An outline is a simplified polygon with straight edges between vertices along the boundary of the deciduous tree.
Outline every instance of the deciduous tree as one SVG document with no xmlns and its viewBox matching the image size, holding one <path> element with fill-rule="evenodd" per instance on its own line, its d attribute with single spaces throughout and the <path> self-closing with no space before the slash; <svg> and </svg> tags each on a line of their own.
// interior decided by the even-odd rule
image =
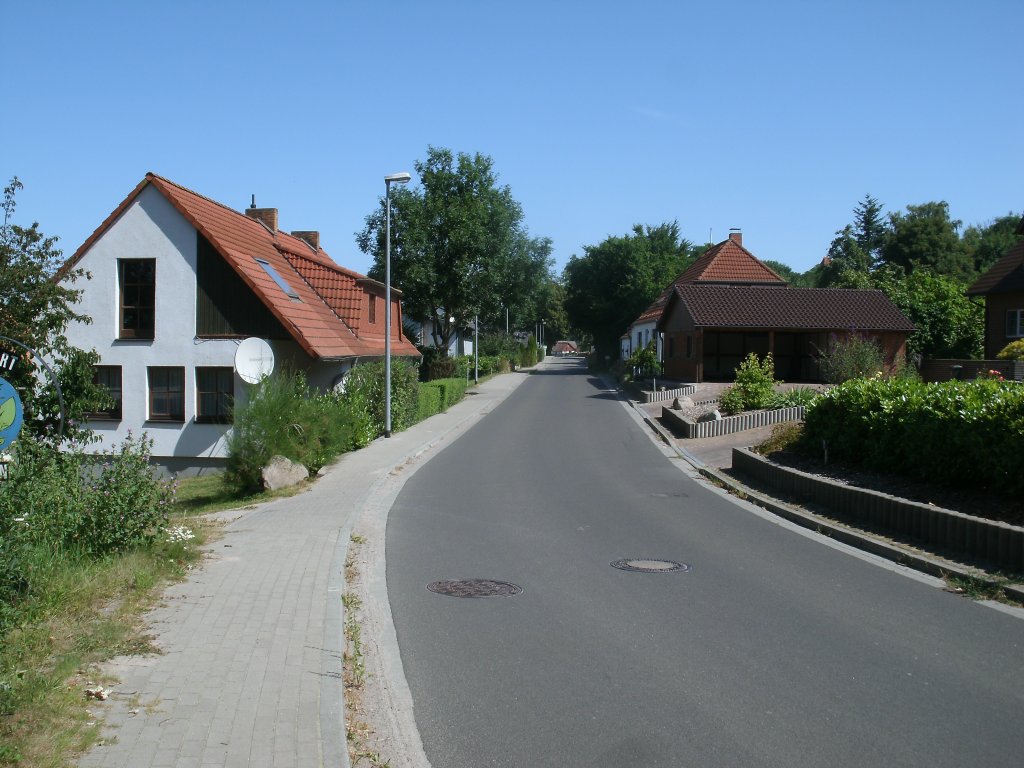
<svg viewBox="0 0 1024 768">
<path fill-rule="evenodd" d="M 671 222 L 652 227 L 634 226 L 631 235 L 610 237 L 597 246 L 584 246 L 584 256 L 572 256 L 565 269 L 566 309 L 571 324 L 590 336 L 599 353 L 610 356 L 618 356 L 618 339 L 632 321 L 693 261 L 692 244 L 680 235 L 678 222 Z"/>
<path fill-rule="evenodd" d="M 438 319 L 434 342 L 444 356 L 457 329 L 470 324 L 477 313 L 491 319 L 496 325 L 504 306 L 517 307 L 527 300 L 537 275 L 543 276 L 550 264 L 550 240 L 528 237 L 522 223 L 524 214 L 507 186 L 500 185 L 491 158 L 480 154 L 452 153 L 449 149 L 428 147 L 427 158 L 414 164 L 421 184 L 413 188 L 392 188 L 391 268 L 393 286 L 402 290 L 406 314 L 418 320 Z M 357 242 L 362 251 L 375 256 L 371 276 L 383 280 L 385 252 L 385 202 L 382 197 L 376 210 L 367 216 L 364 229 L 357 234 Z"/>
<path fill-rule="evenodd" d="M 17 192 L 24 187 L 16 176 L 3 190 L 3 223 L 0 229 L 0 333 L 16 340 L 33 349 L 48 361 L 59 381 L 68 419 L 64 435 L 85 438 L 88 433 L 76 424 L 86 412 L 99 409 L 106 399 L 106 393 L 93 384 L 93 366 L 100 358 L 93 350 L 88 352 L 72 347 L 64 333 L 70 321 L 91 322 L 90 318 L 76 312 L 74 306 L 82 292 L 72 286 L 75 281 L 89 277 L 81 268 L 68 270 L 55 279 L 62 264 L 62 252 L 56 248 L 57 238 L 43 234 L 37 222 L 25 227 L 13 222 Z M 24 428 L 41 438 L 56 439 L 61 416 L 57 392 L 37 362 L 26 355 L 24 363 L 4 375 L 21 394 L 25 410 Z M 14 346 L 0 341 L 0 346 Z M 20 346 L 10 351 L 22 352 Z"/>
</svg>

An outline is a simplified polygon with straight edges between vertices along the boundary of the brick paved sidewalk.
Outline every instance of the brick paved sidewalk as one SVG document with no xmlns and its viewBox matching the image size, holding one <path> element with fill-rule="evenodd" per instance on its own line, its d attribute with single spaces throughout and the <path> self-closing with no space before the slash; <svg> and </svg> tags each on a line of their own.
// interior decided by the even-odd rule
<svg viewBox="0 0 1024 768">
<path fill-rule="evenodd" d="M 347 766 L 342 697 L 342 615 L 343 567 L 352 522 L 393 468 L 456 437 L 524 381 L 527 372 L 495 377 L 449 411 L 340 459 L 305 493 L 228 515 L 224 538 L 208 547 L 209 558 L 184 582 L 166 591 L 160 606 L 145 617 L 162 655 L 119 657 L 103 668 L 119 678 L 109 701 L 89 705 L 105 723 L 105 743 L 92 749 L 78 764 L 84 768 L 109 767 L 272 766 L 276 767 Z"/>
</svg>

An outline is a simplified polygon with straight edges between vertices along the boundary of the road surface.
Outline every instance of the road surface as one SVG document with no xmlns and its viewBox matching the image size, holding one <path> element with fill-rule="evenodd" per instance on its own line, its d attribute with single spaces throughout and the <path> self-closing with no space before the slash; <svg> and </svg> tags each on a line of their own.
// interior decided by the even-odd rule
<svg viewBox="0 0 1024 768">
<path fill-rule="evenodd" d="M 651 441 L 615 395 L 574 359 L 545 364 L 494 411 L 410 478 L 389 513 L 387 539 L 388 593 L 420 736 L 434 768 L 570 766 L 1024 766 L 1024 622 L 1019 617 L 939 590 L 929 579 L 909 577 L 782 525 L 695 480 Z M 520 586 L 521 595 L 472 599 L 432 593 L 426 586 L 439 580 L 494 579 Z M 649 573 L 611 567 L 620 558 L 684 563 L 689 569 Z"/>
</svg>

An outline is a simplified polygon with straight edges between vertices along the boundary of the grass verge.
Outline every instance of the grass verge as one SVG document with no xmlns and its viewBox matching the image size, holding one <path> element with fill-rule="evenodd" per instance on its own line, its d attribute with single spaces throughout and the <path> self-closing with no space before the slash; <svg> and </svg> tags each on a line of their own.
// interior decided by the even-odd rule
<svg viewBox="0 0 1024 768">
<path fill-rule="evenodd" d="M 307 491 L 313 481 L 312 478 L 295 486 L 275 491 L 266 491 L 250 494 L 240 495 L 225 483 L 219 473 L 194 477 L 178 479 L 175 500 L 175 513 L 183 517 L 198 516 L 226 510 L 242 508 L 280 498 L 292 496 Z"/>
<path fill-rule="evenodd" d="M 112 683 L 99 674 L 99 663 L 118 655 L 155 652 L 150 639 L 140 621 L 141 614 L 155 602 L 165 584 L 182 579 L 189 568 L 201 557 L 197 547 L 212 533 L 209 527 L 188 522 L 188 532 L 179 528 L 183 522 L 175 519 L 171 525 L 177 536 L 164 536 L 150 548 L 95 560 L 68 553 L 37 549 L 30 554 L 34 585 L 30 595 L 15 606 L 16 616 L 11 628 L 0 640 L 0 765 L 22 768 L 55 768 L 65 765 L 100 739 L 101 727 L 91 711 L 84 689 Z"/>
<path fill-rule="evenodd" d="M 362 696 L 366 679 L 365 658 L 361 636 L 360 610 L 363 601 L 353 592 L 343 593 L 345 649 L 343 656 L 343 681 L 344 685 L 346 742 L 351 766 L 359 766 L 365 761 L 372 768 L 390 768 L 390 762 L 384 759 L 379 752 L 367 747 L 366 742 L 372 737 L 372 729 L 361 719 Z M 345 564 L 345 583 L 350 586 L 356 583 L 359 573 L 356 563 L 357 548 L 366 542 L 366 538 L 353 534 L 350 538 L 350 544 Z"/>
</svg>

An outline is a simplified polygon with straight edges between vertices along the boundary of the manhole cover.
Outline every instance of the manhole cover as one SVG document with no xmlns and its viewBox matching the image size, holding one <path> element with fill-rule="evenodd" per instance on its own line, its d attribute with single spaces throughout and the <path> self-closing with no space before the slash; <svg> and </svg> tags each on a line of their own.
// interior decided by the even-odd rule
<svg viewBox="0 0 1024 768">
<path fill-rule="evenodd" d="M 635 558 L 628 558 L 614 561 L 610 564 L 616 568 L 628 571 L 650 573 L 675 572 L 683 572 L 691 570 L 688 564 L 670 560 Z"/>
<path fill-rule="evenodd" d="M 467 598 L 497 597 L 514 596 L 523 593 L 522 587 L 508 582 L 482 579 L 470 579 L 468 580 L 451 580 L 434 582 L 427 585 L 428 590 L 437 594 Z"/>
</svg>

